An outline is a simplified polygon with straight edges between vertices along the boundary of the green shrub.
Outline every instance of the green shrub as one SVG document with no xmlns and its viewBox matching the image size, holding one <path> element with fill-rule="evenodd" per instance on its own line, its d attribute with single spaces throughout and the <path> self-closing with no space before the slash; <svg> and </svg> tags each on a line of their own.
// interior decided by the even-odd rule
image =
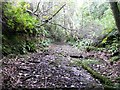
<svg viewBox="0 0 120 90">
<path fill-rule="evenodd" d="M 119 52 L 120 42 L 120 35 L 119 37 L 118 32 L 114 32 L 116 33 L 111 33 L 110 35 L 105 38 L 107 38 L 105 42 L 104 43 L 102 40 L 101 47 L 103 43 L 105 47 L 108 51 L 109 52 L 114 53 Z M 103 38 L 103 40 L 104 40 L 104 39 Z"/>
<path fill-rule="evenodd" d="M 35 28 L 35 24 L 39 22 L 38 21 L 35 17 L 33 17 L 26 12 L 26 11 L 29 6 L 29 4 L 24 2 L 22 2 L 16 5 L 13 5 L 16 3 L 11 3 L 7 2 L 9 3 L 4 3 L 3 6 L 3 20 L 6 22 L 7 28 L 4 29 L 3 32 L 15 32 L 11 34 L 14 34 L 16 32 L 20 32 L 30 34 L 37 33 L 36 29 Z"/>
<path fill-rule="evenodd" d="M 41 28 L 38 29 L 36 26 L 36 25 L 38 22 L 37 18 L 32 16 L 28 13 L 26 11 L 28 7 L 29 9 L 29 4 L 25 2 L 13 3 L 15 2 L 6 2 L 4 3 L 3 4 L 3 9 L 2 7 L 3 11 L 3 16 L 2 18 L 5 23 L 5 25 L 3 25 L 2 32 L 3 32 L 2 35 L 3 33 L 2 40 L 2 50 L 4 55 L 11 54 L 11 53 L 18 54 L 24 54 L 28 52 L 30 52 L 37 51 L 35 50 L 36 48 L 35 42 L 36 40 L 36 35 L 40 33 L 41 30 L 42 32 Z"/>
</svg>

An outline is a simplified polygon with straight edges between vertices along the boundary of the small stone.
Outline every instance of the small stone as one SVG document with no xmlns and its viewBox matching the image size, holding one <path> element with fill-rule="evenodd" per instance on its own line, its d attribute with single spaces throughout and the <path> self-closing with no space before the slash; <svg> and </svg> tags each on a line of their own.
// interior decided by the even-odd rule
<svg viewBox="0 0 120 90">
<path fill-rule="evenodd" d="M 23 73 L 19 73 L 20 77 L 22 74 Z"/>
<path fill-rule="evenodd" d="M 67 85 L 64 86 L 67 87 Z"/>
<path fill-rule="evenodd" d="M 34 76 L 39 77 L 41 75 L 36 75 Z"/>
<path fill-rule="evenodd" d="M 24 76 L 27 76 L 29 74 L 24 74 Z"/>
<path fill-rule="evenodd" d="M 76 87 L 73 85 L 71 85 L 71 87 Z"/>
<path fill-rule="evenodd" d="M 37 73 L 35 72 L 34 70 L 33 74 Z"/>
<path fill-rule="evenodd" d="M 34 84 L 38 82 L 37 81 L 33 81 Z"/>
</svg>

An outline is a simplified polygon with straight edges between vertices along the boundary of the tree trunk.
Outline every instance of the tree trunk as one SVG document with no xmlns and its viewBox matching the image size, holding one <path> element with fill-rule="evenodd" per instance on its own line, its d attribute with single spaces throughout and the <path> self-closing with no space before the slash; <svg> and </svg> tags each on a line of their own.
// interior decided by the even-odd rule
<svg viewBox="0 0 120 90">
<path fill-rule="evenodd" d="M 116 25 L 118 29 L 120 35 L 120 12 L 118 7 L 117 2 L 110 2 L 110 4 L 114 17 Z"/>
</svg>

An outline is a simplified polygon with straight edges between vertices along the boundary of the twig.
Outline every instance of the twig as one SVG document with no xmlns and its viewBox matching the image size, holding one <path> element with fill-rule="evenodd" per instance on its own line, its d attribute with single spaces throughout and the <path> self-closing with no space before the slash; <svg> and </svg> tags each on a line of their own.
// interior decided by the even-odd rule
<svg viewBox="0 0 120 90">
<path fill-rule="evenodd" d="M 37 7 L 35 11 L 34 11 L 27 9 L 26 11 L 31 14 L 33 14 L 37 16 L 39 15 L 35 14 L 38 10 L 39 8 L 40 2 L 39 0 Z"/>
<path fill-rule="evenodd" d="M 31 15 L 34 15 L 38 17 L 39 19 L 38 14 L 32 12 L 34 11 L 32 11 L 28 9 L 25 11 L 27 12 Z"/>
<path fill-rule="evenodd" d="M 35 25 L 38 27 L 42 26 L 47 23 L 54 17 L 58 14 L 56 13 L 59 13 L 59 11 L 67 4 L 65 4 L 61 7 L 60 7 L 58 11 L 54 14 L 52 15 L 53 16 L 48 19 L 42 22 L 44 22 L 44 23 L 40 25 Z"/>
<path fill-rule="evenodd" d="M 68 30 L 73 30 L 75 29 L 71 29 L 63 26 L 62 25 L 50 22 L 49 23 L 60 26 L 61 27 Z"/>
<path fill-rule="evenodd" d="M 52 17 L 44 21 L 46 23 L 58 14 L 56 13 L 59 13 L 59 11 L 67 4 L 65 4 L 61 7 L 60 8 L 54 15 L 53 13 Z"/>
<path fill-rule="evenodd" d="M 34 15 L 36 11 L 37 12 L 39 8 L 40 2 L 39 0 L 37 7 L 35 11 L 33 11 L 33 13 Z"/>
</svg>

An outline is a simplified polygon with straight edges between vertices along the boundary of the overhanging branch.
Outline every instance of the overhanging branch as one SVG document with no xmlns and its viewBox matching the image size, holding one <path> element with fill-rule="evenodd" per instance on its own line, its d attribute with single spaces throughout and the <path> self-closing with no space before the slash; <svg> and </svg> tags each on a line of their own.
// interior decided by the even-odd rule
<svg viewBox="0 0 120 90">
<path fill-rule="evenodd" d="M 56 13 L 59 13 L 59 11 L 67 4 L 65 4 L 59 8 L 56 12 L 55 14 L 51 15 L 53 16 L 51 17 L 48 19 L 42 22 L 44 22 L 44 23 L 40 25 L 36 25 L 39 27 L 42 26 L 47 23 L 52 19 L 54 18 L 52 17 L 54 17 L 58 14 Z"/>
<path fill-rule="evenodd" d="M 69 28 L 68 28 L 56 23 L 48 22 L 51 24 L 56 25 L 68 30 L 74 30 Z"/>
<path fill-rule="evenodd" d="M 37 5 L 37 7 L 35 11 L 32 11 L 28 9 L 26 10 L 29 14 L 34 15 L 38 17 L 38 14 L 35 13 L 38 11 L 40 3 L 40 0 Z"/>
<path fill-rule="evenodd" d="M 32 12 L 35 13 L 38 11 L 40 3 L 40 2 L 39 0 L 37 7 L 35 11 Z"/>
<path fill-rule="evenodd" d="M 65 5 L 61 6 L 59 10 L 54 14 L 53 13 L 52 17 L 44 21 L 46 23 L 58 14 L 56 13 L 59 13 L 59 11 L 67 4 L 63 4 Z"/>
</svg>

